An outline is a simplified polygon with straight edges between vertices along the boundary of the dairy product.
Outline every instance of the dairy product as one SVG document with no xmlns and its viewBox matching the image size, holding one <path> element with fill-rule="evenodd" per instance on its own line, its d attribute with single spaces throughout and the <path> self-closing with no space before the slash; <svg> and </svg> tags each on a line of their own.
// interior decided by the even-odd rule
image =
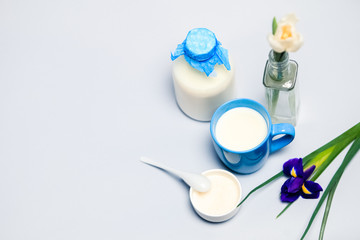
<svg viewBox="0 0 360 240">
<path fill-rule="evenodd" d="M 229 56 L 228 50 L 222 47 L 221 43 L 217 39 L 214 33 L 205 28 L 196 28 L 189 31 L 185 39 L 182 43 L 177 45 L 177 47 L 173 53 L 171 53 L 171 58 L 174 62 L 172 72 L 173 79 L 176 98 L 178 105 L 185 114 L 194 119 L 202 121 L 210 121 L 213 113 L 223 103 L 233 98 L 234 92 L 233 90 L 234 86 L 234 67 Z"/>
<path fill-rule="evenodd" d="M 204 72 L 201 72 L 191 67 L 184 57 L 185 56 L 181 56 L 175 60 L 173 66 L 172 73 L 176 98 L 178 104 L 184 113 L 197 120 L 204 121 L 210 121 L 213 114 L 220 105 L 234 97 L 234 66 L 229 72 L 224 65 L 216 65 L 214 69 L 214 73 L 208 77 Z"/>
<path fill-rule="evenodd" d="M 199 214 L 206 219 L 212 221 L 224 221 L 233 216 L 236 212 L 236 208 L 240 201 L 241 195 L 241 189 L 240 184 L 234 175 L 224 170 L 216 169 L 218 170 L 211 170 L 204 173 L 203 174 L 208 177 L 211 183 L 211 189 L 207 192 L 202 193 L 195 191 L 196 190 L 191 191 L 191 200 L 194 207 Z"/>
<path fill-rule="evenodd" d="M 216 124 L 215 133 L 216 138 L 219 143 L 226 148 L 233 151 L 244 151 L 249 150 L 259 145 L 265 138 L 268 132 L 268 128 L 265 120 L 260 113 L 250 108 L 244 107 L 238 107 L 229 110 L 222 115 Z"/>
</svg>

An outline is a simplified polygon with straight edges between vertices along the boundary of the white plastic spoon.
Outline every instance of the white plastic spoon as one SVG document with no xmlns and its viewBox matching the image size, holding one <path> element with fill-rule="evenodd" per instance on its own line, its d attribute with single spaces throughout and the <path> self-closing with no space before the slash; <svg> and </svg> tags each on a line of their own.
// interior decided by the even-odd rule
<svg viewBox="0 0 360 240">
<path fill-rule="evenodd" d="M 146 157 L 142 157 L 139 159 L 143 162 L 156 167 L 160 168 L 169 172 L 175 175 L 183 180 L 184 182 L 195 190 L 199 192 L 206 192 L 210 190 L 211 184 L 209 180 L 206 176 L 199 174 L 190 173 L 181 171 L 165 166 Z"/>
</svg>

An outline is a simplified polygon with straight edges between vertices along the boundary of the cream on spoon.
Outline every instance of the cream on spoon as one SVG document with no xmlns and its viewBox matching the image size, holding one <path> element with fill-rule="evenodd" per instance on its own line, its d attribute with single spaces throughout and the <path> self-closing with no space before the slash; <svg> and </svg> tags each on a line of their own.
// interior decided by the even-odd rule
<svg viewBox="0 0 360 240">
<path fill-rule="evenodd" d="M 143 162 L 148 164 L 162 169 L 167 171 L 180 178 L 188 185 L 198 192 L 206 192 L 210 190 L 211 184 L 209 180 L 206 176 L 199 174 L 190 173 L 181 171 L 165 166 L 146 157 L 142 157 L 139 159 Z"/>
</svg>

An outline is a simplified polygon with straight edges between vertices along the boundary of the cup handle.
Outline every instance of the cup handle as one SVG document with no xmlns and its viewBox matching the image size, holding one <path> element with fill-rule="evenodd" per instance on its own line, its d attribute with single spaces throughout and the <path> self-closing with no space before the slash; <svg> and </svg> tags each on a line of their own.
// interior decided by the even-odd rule
<svg viewBox="0 0 360 240">
<path fill-rule="evenodd" d="M 278 150 L 284 147 L 293 141 L 293 140 L 295 136 L 295 130 L 294 126 L 288 123 L 280 123 L 278 124 L 273 124 L 272 128 L 270 146 L 270 153 Z M 284 135 L 274 140 L 273 139 L 273 138 L 278 135 Z"/>
</svg>

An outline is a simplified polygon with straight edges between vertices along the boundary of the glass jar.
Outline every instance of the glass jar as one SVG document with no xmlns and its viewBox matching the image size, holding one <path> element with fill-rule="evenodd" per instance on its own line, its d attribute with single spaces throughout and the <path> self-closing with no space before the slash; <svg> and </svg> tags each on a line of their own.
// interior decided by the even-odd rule
<svg viewBox="0 0 360 240">
<path fill-rule="evenodd" d="M 287 52 L 279 54 L 271 50 L 269 54 L 269 58 L 265 66 L 263 78 L 263 83 L 266 90 L 266 97 L 267 107 L 273 123 L 290 123 L 295 126 L 297 122 L 300 102 L 299 87 L 297 82 L 298 64 L 293 60 L 289 60 L 289 56 Z M 280 57 L 280 59 L 275 59 L 275 57 Z"/>
</svg>

